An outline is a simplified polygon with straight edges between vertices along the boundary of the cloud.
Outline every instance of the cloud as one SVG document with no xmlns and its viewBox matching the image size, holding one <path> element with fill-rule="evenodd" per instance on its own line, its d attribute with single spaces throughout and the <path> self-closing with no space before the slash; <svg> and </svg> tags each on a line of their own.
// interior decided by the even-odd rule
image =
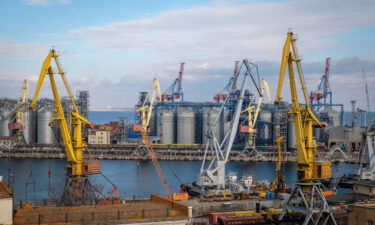
<svg viewBox="0 0 375 225">
<path fill-rule="evenodd" d="M 46 53 L 52 47 L 47 43 L 37 42 L 27 43 L 23 43 L 11 41 L 4 39 L 0 39 L 0 59 L 36 59 L 40 58 L 45 57 Z"/>
<path fill-rule="evenodd" d="M 84 38 L 87 46 L 109 51 L 134 51 L 157 52 L 171 56 L 179 54 L 187 54 L 191 56 L 219 57 L 220 59 L 252 57 L 256 59 L 279 59 L 280 48 L 287 30 L 290 26 L 302 36 L 300 44 L 303 48 L 303 54 L 310 54 L 324 48 L 332 48 L 339 47 L 339 44 L 333 36 L 375 24 L 375 19 L 372 15 L 375 10 L 375 5 L 372 0 L 364 0 L 357 2 L 349 0 L 337 1 L 329 1 L 319 0 L 315 1 L 303 0 L 268 2 L 254 2 L 237 4 L 233 3 L 214 2 L 209 5 L 166 11 L 140 19 L 136 19 L 122 22 L 111 23 L 106 25 L 81 28 L 71 31 L 72 35 Z"/>
<path fill-rule="evenodd" d="M 72 1 L 68 0 L 22 0 L 23 3 L 27 5 L 38 6 L 42 6 L 58 4 L 68 4 Z"/>
<path fill-rule="evenodd" d="M 333 49 L 343 48 L 336 36 L 354 32 L 359 29 L 375 25 L 373 0 L 338 0 L 326 1 L 293 0 L 268 2 L 258 1 L 245 2 L 241 1 L 213 1 L 206 5 L 166 11 L 154 14 L 143 15 L 137 19 L 116 22 L 101 26 L 81 27 L 62 34 L 53 33 L 52 35 L 61 36 L 80 49 L 78 53 L 67 52 L 62 65 L 67 66 L 69 74 L 83 77 L 70 80 L 73 90 L 90 90 L 92 106 L 110 105 L 119 107 L 124 106 L 133 106 L 137 101 L 139 91 L 145 91 L 154 77 L 158 78 L 164 91 L 178 75 L 179 62 L 186 62 L 183 87 L 186 100 L 197 101 L 209 101 L 215 93 L 222 89 L 232 74 L 234 61 L 248 58 L 258 64 L 260 75 L 269 81 L 273 98 L 275 93 L 282 47 L 289 26 L 300 35 L 298 47 L 301 54 L 309 56 Z M 375 55 L 368 57 L 342 57 L 332 60 L 331 81 L 335 102 L 348 104 L 349 100 L 355 97 L 362 99 L 363 83 L 361 77 L 362 66 L 365 66 L 369 84 L 374 85 L 375 69 Z M 19 59 L 38 58 L 38 68 L 30 73 L 38 74 L 40 64 L 50 46 L 44 43 L 18 43 L 6 40 L 0 40 L 0 59 Z M 324 71 L 324 59 L 312 62 L 303 61 L 303 69 L 309 91 L 315 89 Z M 64 1 L 59 3 L 52 0 L 27 0 L 42 5 L 68 3 Z M 0 95 L 15 95 L 8 89 L 2 90 L 0 85 Z M 283 91 L 286 98 L 290 93 Z M 374 106 L 375 99 L 371 99 Z M 0 73 L 0 78 L 5 76 Z M 74 49 L 72 45 L 67 46 Z"/>
<path fill-rule="evenodd" d="M 141 91 L 147 91 L 152 79 L 146 78 L 148 74 L 137 75 L 133 73 L 123 73 L 118 81 L 108 78 L 104 78 L 90 74 L 87 76 L 75 76 L 76 72 L 68 71 L 71 75 L 68 80 L 74 94 L 79 90 L 89 90 L 90 94 L 90 105 L 94 107 L 100 106 L 125 107 L 132 107 L 138 102 L 138 93 Z M 356 57 L 346 57 L 348 58 L 332 59 L 331 68 L 330 82 L 333 93 L 333 97 L 334 103 L 343 103 L 348 111 L 350 106 L 349 101 L 352 99 L 357 99 L 358 107 L 365 108 L 365 103 L 364 82 L 361 71 L 362 67 L 358 65 L 354 73 L 352 68 L 345 65 L 355 63 L 359 65 L 367 65 L 366 70 L 366 74 L 369 87 L 375 86 L 375 61 L 367 60 Z M 185 71 L 183 83 L 183 89 L 186 101 L 211 101 L 214 94 L 220 91 L 228 81 L 233 72 L 234 62 L 207 68 L 201 68 L 199 66 L 192 67 L 187 63 L 185 67 Z M 315 90 L 324 71 L 325 60 L 311 62 L 302 62 L 306 83 L 309 91 Z M 275 61 L 254 61 L 259 67 L 260 76 L 268 81 L 270 85 L 272 99 L 274 99 L 277 85 L 277 81 L 279 69 L 279 63 Z M 21 93 L 22 79 L 10 78 L 6 79 L 0 79 L 0 96 L 4 96 L 13 97 Z M 165 77 L 158 77 L 163 91 L 170 85 L 177 76 L 178 72 L 178 63 L 174 66 L 170 66 L 160 72 Z M 47 77 L 41 93 L 41 97 L 52 97 L 48 79 Z M 283 96 L 285 100 L 290 100 L 289 87 L 286 76 L 284 84 Z M 30 74 L 30 96 L 33 92 L 37 81 L 36 76 Z M 0 71 L 0 78 L 7 74 L 7 77 L 16 77 L 17 74 L 7 71 Z M 375 106 L 374 94 L 370 88 L 370 97 L 371 105 Z M 248 88 L 253 92 L 255 91 L 252 84 L 248 82 Z M 66 92 L 61 88 L 61 96 L 65 96 Z M 59 79 L 57 79 L 59 87 L 63 87 Z M 299 99 L 302 100 L 302 94 Z"/>
</svg>

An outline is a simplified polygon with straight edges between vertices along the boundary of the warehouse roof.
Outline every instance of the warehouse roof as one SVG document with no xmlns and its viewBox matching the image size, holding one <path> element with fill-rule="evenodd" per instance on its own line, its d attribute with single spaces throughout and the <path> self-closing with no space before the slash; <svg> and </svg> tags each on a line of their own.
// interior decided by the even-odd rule
<svg viewBox="0 0 375 225">
<path fill-rule="evenodd" d="M 366 195 L 353 193 L 347 193 L 343 194 L 336 194 L 331 196 L 327 196 L 326 198 L 329 203 L 341 203 L 343 202 L 348 203 L 352 203 L 360 201 L 363 201 L 374 200 L 374 198 Z"/>
<path fill-rule="evenodd" d="M 375 181 L 373 180 L 361 180 L 357 182 L 347 182 L 352 184 L 355 185 L 360 185 L 371 186 L 375 186 Z"/>
<path fill-rule="evenodd" d="M 367 204 L 351 204 L 348 206 L 354 207 L 367 208 L 371 209 L 375 209 L 375 203 L 371 203 Z"/>
</svg>

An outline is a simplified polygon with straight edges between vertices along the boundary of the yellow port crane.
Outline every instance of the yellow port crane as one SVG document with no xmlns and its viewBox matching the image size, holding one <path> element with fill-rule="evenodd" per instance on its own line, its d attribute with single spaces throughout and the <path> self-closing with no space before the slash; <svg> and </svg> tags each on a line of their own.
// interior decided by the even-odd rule
<svg viewBox="0 0 375 225">
<path fill-rule="evenodd" d="M 88 179 L 87 175 L 98 174 L 100 173 L 100 163 L 96 160 L 84 160 L 83 151 L 87 146 L 82 136 L 82 126 L 87 125 L 91 126 L 93 124 L 82 116 L 80 114 L 76 105 L 64 72 L 59 62 L 57 52 L 52 48 L 43 63 L 34 95 L 30 107 L 31 110 L 35 110 L 38 97 L 47 73 L 49 76 L 56 110 L 56 114 L 52 119 L 57 120 L 63 142 L 68 162 L 67 171 L 67 175 L 65 185 L 62 196 L 61 204 L 68 205 L 95 204 L 93 188 Z M 61 76 L 63 82 L 74 110 L 70 112 L 70 124 L 67 123 L 55 79 L 55 75 L 58 74 Z M 52 68 L 51 63 L 53 58 L 57 67 L 57 72 Z"/>
<path fill-rule="evenodd" d="M 315 142 L 313 138 L 313 126 L 324 127 L 324 124 L 320 122 L 311 109 L 303 75 L 301 64 L 301 60 L 298 55 L 295 43 L 297 39 L 292 32 L 288 32 L 286 40 L 283 49 L 277 92 L 275 102 L 275 104 L 280 104 L 282 99 L 281 95 L 286 68 L 288 67 L 292 108 L 293 119 L 295 126 L 297 149 L 297 154 L 298 172 L 297 176 L 298 180 L 317 180 L 331 178 L 331 163 L 318 161 L 315 158 L 315 154 L 317 150 Z M 298 97 L 295 74 L 294 75 L 293 62 L 296 66 L 305 102 L 305 107 L 301 107 Z"/>
<path fill-rule="evenodd" d="M 137 110 L 141 115 L 141 147 L 146 149 L 151 159 L 156 171 L 165 193 L 168 198 L 172 198 L 172 194 L 169 189 L 168 184 L 165 178 L 162 170 L 159 163 L 155 152 L 149 139 L 148 131 L 150 119 L 152 114 L 155 100 L 161 101 L 161 96 L 160 85 L 158 81 L 154 79 L 146 96 L 142 105 Z"/>
<path fill-rule="evenodd" d="M 139 109 L 136 110 L 141 114 L 141 125 L 146 131 L 148 128 L 151 116 L 153 112 L 153 109 L 155 101 L 156 100 L 160 101 L 161 97 L 161 91 L 159 82 L 155 79 L 154 79 L 145 98 L 143 103 Z"/>
<path fill-rule="evenodd" d="M 18 110 L 16 112 L 15 118 L 15 122 L 11 123 L 8 125 L 9 129 L 14 130 L 16 130 L 16 137 L 17 141 L 25 141 L 23 131 L 25 128 L 25 123 L 24 119 L 25 107 L 28 103 L 28 87 L 29 89 L 28 81 L 26 78 L 23 83 L 21 97 L 18 99 L 17 106 L 19 106 Z"/>
<path fill-rule="evenodd" d="M 327 202 L 321 187 L 321 180 L 331 178 L 331 162 L 323 161 L 319 161 L 315 159 L 315 154 L 317 150 L 315 142 L 313 138 L 313 126 L 324 127 L 324 125 L 320 122 L 311 109 L 305 83 L 301 65 L 301 60 L 298 54 L 296 44 L 297 38 L 292 32 L 288 32 L 286 40 L 283 49 L 275 104 L 280 104 L 282 99 L 281 95 L 286 68 L 288 68 L 290 89 L 292 105 L 291 113 L 293 114 L 293 119 L 295 127 L 297 150 L 297 183 L 289 198 L 284 205 L 283 211 L 278 220 L 282 220 L 286 213 L 292 210 L 299 213 L 305 214 L 305 219 L 303 225 L 307 225 L 311 222 L 314 224 L 320 224 L 319 219 L 324 218 L 322 225 L 326 225 L 330 218 L 335 225 L 337 225 L 331 210 Z M 294 65 L 296 66 L 305 104 L 304 108 L 300 105 L 297 91 L 296 78 L 294 72 Z"/>
<path fill-rule="evenodd" d="M 249 104 L 249 106 L 242 112 L 247 112 L 248 128 L 247 133 L 248 131 L 248 138 L 245 149 L 255 149 L 255 141 L 256 133 L 257 133 L 255 128 L 258 117 L 262 103 L 264 91 L 266 91 L 268 98 L 269 102 L 271 102 L 271 97 L 268 83 L 266 80 L 262 80 L 261 83 L 261 90 L 257 105 L 255 107 L 253 104 Z"/>
<path fill-rule="evenodd" d="M 284 136 L 280 136 L 280 137 L 276 139 L 277 146 L 278 156 L 276 171 L 276 175 L 274 179 L 271 183 L 270 188 L 271 191 L 275 192 L 276 196 L 279 193 L 285 193 L 286 191 L 286 183 L 284 175 L 283 176 L 284 170 L 283 162 L 282 149 L 282 142 L 284 138 Z"/>
</svg>

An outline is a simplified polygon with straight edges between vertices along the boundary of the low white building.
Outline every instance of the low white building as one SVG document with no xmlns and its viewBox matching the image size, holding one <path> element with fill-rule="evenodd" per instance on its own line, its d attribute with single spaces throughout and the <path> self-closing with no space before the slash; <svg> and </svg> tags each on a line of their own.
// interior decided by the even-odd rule
<svg viewBox="0 0 375 225">
<path fill-rule="evenodd" d="M 111 143 L 111 137 L 110 139 L 111 133 L 111 131 L 107 130 L 95 129 L 91 129 L 89 130 L 88 139 L 88 144 L 101 145 L 107 145 Z"/>
<path fill-rule="evenodd" d="M 16 143 L 16 138 L 12 136 L 2 136 L 4 137 L 0 137 L 0 148 L 9 148 L 15 145 Z"/>
<path fill-rule="evenodd" d="M 12 224 L 12 213 L 13 207 L 12 192 L 10 188 L 4 183 L 2 181 L 2 176 L 0 176 L 0 224 L 2 224 L 7 225 Z"/>
</svg>

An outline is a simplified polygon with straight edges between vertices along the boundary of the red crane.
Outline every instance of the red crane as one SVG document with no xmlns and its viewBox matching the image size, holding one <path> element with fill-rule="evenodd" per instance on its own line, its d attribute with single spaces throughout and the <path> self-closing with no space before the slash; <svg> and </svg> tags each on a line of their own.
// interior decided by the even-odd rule
<svg viewBox="0 0 375 225">
<path fill-rule="evenodd" d="M 184 69 L 185 62 L 181 62 L 178 77 L 174 81 L 162 95 L 161 97 L 163 101 L 170 101 L 174 102 L 175 99 L 181 99 L 182 102 L 183 100 L 182 81 L 183 77 Z"/>
<path fill-rule="evenodd" d="M 329 82 L 330 64 L 331 58 L 326 58 L 326 61 L 325 72 L 321 79 L 321 81 L 317 88 L 317 90 L 311 92 L 309 98 L 312 105 L 312 109 L 315 111 L 319 111 L 322 106 L 328 106 L 332 105 L 332 93 Z M 327 103 L 328 95 L 329 97 L 329 103 Z M 323 99 L 323 103 L 322 105 L 320 101 L 322 99 Z"/>
<path fill-rule="evenodd" d="M 229 95 L 234 97 L 234 95 L 237 90 L 237 79 L 239 74 L 238 72 L 239 66 L 239 62 L 241 61 L 235 61 L 235 64 L 233 76 L 231 77 L 225 87 L 218 93 L 213 97 L 213 100 L 216 102 L 224 101 L 228 95 L 229 93 Z"/>
</svg>

